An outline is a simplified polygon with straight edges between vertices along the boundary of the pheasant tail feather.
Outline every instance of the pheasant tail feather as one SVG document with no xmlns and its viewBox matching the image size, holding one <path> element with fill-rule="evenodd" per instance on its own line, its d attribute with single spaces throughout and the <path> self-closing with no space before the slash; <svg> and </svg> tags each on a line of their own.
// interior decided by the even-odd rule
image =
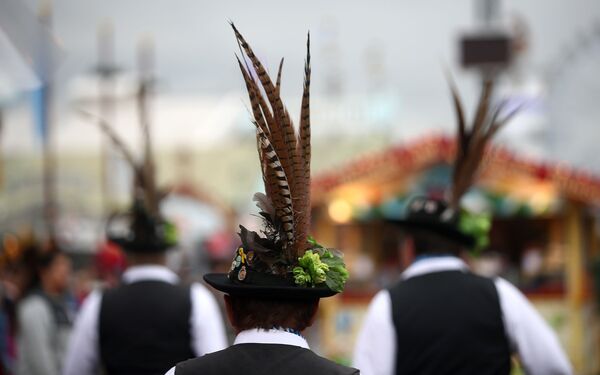
<svg viewBox="0 0 600 375">
<path fill-rule="evenodd" d="M 503 106 L 498 107 L 495 111 L 491 112 L 491 102 L 494 85 L 494 81 L 490 79 L 484 82 L 472 126 L 467 130 L 463 107 L 455 86 L 450 77 L 449 82 L 457 119 L 457 137 L 456 156 L 454 164 L 452 179 L 452 187 L 450 201 L 452 207 L 458 210 L 461 197 L 466 193 L 474 181 L 483 157 L 486 147 L 498 130 L 503 126 L 518 112 L 519 108 L 508 115 L 501 121 L 496 120 Z"/>
<path fill-rule="evenodd" d="M 267 196 L 273 205 L 276 218 L 279 225 L 279 238 L 284 241 L 283 247 L 286 258 L 290 260 L 301 255 L 308 246 L 307 242 L 310 220 L 310 127 L 309 104 L 310 72 L 310 52 L 307 50 L 303 95 L 299 126 L 299 133 L 295 131 L 291 118 L 281 99 L 280 94 L 283 58 L 280 62 L 275 83 L 271 80 L 264 67 L 244 38 L 232 23 L 235 35 L 242 54 L 248 58 L 257 77 L 256 81 L 251 70 L 238 59 L 238 63 L 242 72 L 251 104 L 252 112 L 257 133 L 258 150 Z"/>
<path fill-rule="evenodd" d="M 307 35 L 307 53 L 305 63 L 305 73 L 299 125 L 299 138 L 297 150 L 299 170 L 297 174 L 297 183 L 299 190 L 299 198 L 297 203 L 296 201 L 297 210 L 304 213 L 299 221 L 298 228 L 298 235 L 300 239 L 308 237 L 311 219 L 310 202 L 310 175 L 311 153 L 311 146 L 310 139 L 311 135 L 310 122 L 310 86 L 311 76 L 310 53 L 310 34 Z M 306 241 L 298 240 L 298 252 L 305 250 L 301 247 L 306 245 Z"/>
</svg>

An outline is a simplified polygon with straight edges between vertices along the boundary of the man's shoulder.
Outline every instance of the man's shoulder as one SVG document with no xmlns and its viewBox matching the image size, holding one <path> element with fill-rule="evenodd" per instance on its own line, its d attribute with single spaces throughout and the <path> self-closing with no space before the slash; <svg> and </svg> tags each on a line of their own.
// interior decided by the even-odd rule
<svg viewBox="0 0 600 375">
<path fill-rule="evenodd" d="M 359 370 L 354 368 L 342 365 L 322 357 L 311 351 L 307 350 L 310 354 L 313 359 L 313 365 L 315 365 L 315 373 L 319 373 L 336 374 L 342 375 L 359 374 Z M 310 372 L 307 368 L 306 374 Z M 313 366 L 309 365 L 309 369 Z"/>
<path fill-rule="evenodd" d="M 343 366 L 319 356 L 310 350 L 288 345 L 268 344 L 241 344 L 232 346 L 223 350 L 208 354 L 201 357 L 179 363 L 176 367 L 175 375 L 209 374 L 214 373 L 224 374 L 239 373 L 239 367 L 248 369 L 247 373 L 252 374 L 252 369 L 256 370 L 256 373 L 262 373 L 261 368 L 273 370 L 280 370 L 291 375 L 301 369 L 301 373 L 350 375 L 360 373 L 355 369 Z M 289 366 L 290 371 L 283 367 Z"/>
</svg>

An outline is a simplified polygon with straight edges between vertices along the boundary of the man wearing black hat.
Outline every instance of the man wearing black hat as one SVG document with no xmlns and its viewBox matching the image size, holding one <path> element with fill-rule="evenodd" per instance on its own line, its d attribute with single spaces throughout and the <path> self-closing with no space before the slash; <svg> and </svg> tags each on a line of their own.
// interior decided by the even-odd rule
<svg viewBox="0 0 600 375">
<path fill-rule="evenodd" d="M 465 251 L 485 247 L 491 222 L 489 216 L 473 214 L 459 206 L 460 199 L 473 180 L 487 142 L 498 129 L 511 115 L 501 121 L 497 121 L 498 109 L 490 115 L 491 82 L 487 82 L 477 111 L 475 123 L 470 132 L 465 129 L 463 112 L 456 91 L 452 87 L 459 120 L 457 152 L 449 201 L 421 196 L 414 199 L 408 205 L 406 219 L 398 221 L 411 240 L 416 259 L 402 274 L 399 282 L 377 294 L 370 304 L 355 347 L 354 364 L 366 375 L 421 374 L 509 374 L 511 369 L 511 354 L 517 353 L 526 374 L 571 374 L 571 367 L 554 333 L 524 296 L 511 284 L 500 278 L 494 280 L 474 275 L 459 256 Z"/>
<path fill-rule="evenodd" d="M 162 374 L 175 362 L 219 350 L 227 346 L 223 323 L 218 305 L 212 294 L 201 284 L 195 283 L 190 286 L 183 286 L 177 275 L 165 266 L 165 253 L 143 254 L 128 252 L 127 257 L 129 266 L 122 276 L 122 285 L 112 289 L 91 292 L 82 306 L 71 338 L 64 371 L 64 375 L 95 374 L 101 367 L 109 374 Z"/>
<path fill-rule="evenodd" d="M 249 95 L 257 132 L 258 148 L 266 194 L 256 193 L 254 197 L 264 222 L 264 227 L 260 235 L 240 226 L 241 246 L 236 250 L 229 274 L 208 274 L 203 278 L 214 288 L 225 293 L 225 300 L 229 319 L 237 333 L 233 347 L 178 364 L 167 373 L 171 375 L 222 374 L 336 374 L 357 374 L 358 370 L 336 364 L 313 353 L 302 335 L 302 331 L 313 323 L 320 298 L 332 296 L 342 291 L 348 275 L 340 253 L 333 249 L 323 248 L 308 236 L 310 221 L 310 123 L 308 97 L 310 78 L 310 54 L 306 58 L 304 91 L 299 135 L 295 130 L 279 96 L 280 73 L 275 85 L 240 33 L 233 27 L 240 47 L 248 57 L 256 74 L 245 64 L 239 61 Z M 262 87 L 254 80 L 256 75 Z M 262 89 L 268 98 L 263 98 Z"/>
<path fill-rule="evenodd" d="M 554 333 L 520 291 L 502 278 L 492 280 L 474 275 L 459 255 L 474 245 L 474 239 L 458 229 L 457 217 L 444 201 L 427 198 L 416 198 L 409 206 L 408 218 L 399 224 L 404 226 L 410 238 L 416 255 L 415 261 L 402 273 L 400 282 L 376 294 L 369 307 L 355 349 L 354 364 L 364 374 L 384 375 L 412 373 L 427 374 L 510 374 L 511 353 L 517 353 L 527 374 L 571 374 L 570 365 Z"/>
<path fill-rule="evenodd" d="M 95 374 L 100 367 L 107 374 L 139 375 L 146 374 L 164 374 L 174 363 L 222 349 L 227 345 L 221 314 L 215 299 L 205 287 L 197 283 L 187 286 L 183 286 L 177 275 L 166 267 L 166 251 L 177 243 L 175 226 L 161 215 L 159 205 L 161 197 L 154 184 L 153 167 L 148 140 L 143 164 L 139 166 L 106 124 L 102 123 L 102 128 L 130 162 L 134 173 L 134 196 L 131 211 L 110 217 L 107 227 L 107 237 L 125 250 L 129 267 L 123 274 L 122 285 L 115 288 L 93 292 L 86 300 L 76 321 L 67 356 L 64 375 L 80 375 Z"/>
</svg>

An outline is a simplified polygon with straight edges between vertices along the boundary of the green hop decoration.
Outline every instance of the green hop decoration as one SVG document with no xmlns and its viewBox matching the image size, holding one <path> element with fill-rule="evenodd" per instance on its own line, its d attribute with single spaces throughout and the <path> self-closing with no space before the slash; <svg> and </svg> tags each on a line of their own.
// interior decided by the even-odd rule
<svg viewBox="0 0 600 375">
<path fill-rule="evenodd" d="M 329 269 L 329 266 L 321 261 L 319 254 L 310 250 L 307 250 L 302 257 L 299 258 L 299 266 L 303 268 L 310 276 L 314 284 L 320 284 L 326 281 L 326 273 Z"/>
<path fill-rule="evenodd" d="M 489 245 L 489 239 L 488 234 L 491 228 L 491 216 L 487 214 L 475 214 L 462 209 L 459 220 L 459 227 L 460 231 L 475 238 L 474 252 L 477 252 L 483 249 Z"/>
<path fill-rule="evenodd" d="M 345 284 L 349 277 L 349 275 L 342 258 L 342 254 L 336 251 L 332 251 L 322 246 L 313 237 L 308 236 L 307 240 L 311 246 L 311 249 L 306 251 L 302 257 L 298 258 L 299 265 L 292 269 L 295 283 L 301 286 L 314 286 L 325 283 L 328 288 L 337 292 L 342 292 Z"/>
<path fill-rule="evenodd" d="M 325 281 L 326 285 L 332 290 L 338 292 L 342 292 L 345 284 L 349 277 L 349 273 L 344 264 L 342 257 L 326 249 L 321 257 L 322 262 L 328 265 L 327 277 Z"/>
<path fill-rule="evenodd" d="M 168 221 L 163 224 L 163 230 L 164 230 L 163 234 L 165 242 L 168 246 L 174 246 L 178 243 L 177 242 L 178 235 L 176 226 L 172 223 L 172 222 Z"/>
<path fill-rule="evenodd" d="M 313 237 L 309 235 L 307 238 L 307 242 L 311 245 L 313 249 L 324 249 L 324 247 L 315 240 L 314 237 Z"/>
<path fill-rule="evenodd" d="M 301 267 L 294 267 L 293 272 L 294 280 L 297 285 L 304 286 L 310 285 L 312 284 L 312 280 L 309 274 L 305 272 L 305 270 Z"/>
</svg>

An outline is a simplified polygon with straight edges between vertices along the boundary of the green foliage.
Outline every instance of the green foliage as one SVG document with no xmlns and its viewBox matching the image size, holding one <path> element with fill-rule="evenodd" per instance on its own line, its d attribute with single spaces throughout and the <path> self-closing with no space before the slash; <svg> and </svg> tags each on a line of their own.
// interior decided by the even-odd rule
<svg viewBox="0 0 600 375">
<path fill-rule="evenodd" d="M 297 285 L 306 286 L 314 286 L 325 283 L 328 288 L 337 292 L 342 292 L 349 275 L 342 258 L 342 254 L 325 248 L 309 236 L 307 241 L 312 245 L 312 250 L 307 250 L 303 256 L 299 258 L 299 265 L 293 269 L 294 280 Z"/>
<path fill-rule="evenodd" d="M 163 234 L 164 238 L 165 241 L 168 246 L 175 246 L 177 243 L 178 237 L 177 228 L 172 222 L 168 221 L 164 223 L 164 230 Z"/>
<path fill-rule="evenodd" d="M 297 285 L 304 286 L 312 285 L 312 279 L 308 273 L 301 267 L 294 267 L 293 271 L 294 279 L 294 280 Z"/>
<path fill-rule="evenodd" d="M 324 249 L 324 247 L 317 242 L 313 237 L 309 235 L 307 238 L 307 240 L 311 245 L 313 249 Z"/>
<path fill-rule="evenodd" d="M 489 245 L 489 239 L 488 234 L 491 227 L 491 216 L 488 214 L 475 214 L 462 209 L 459 220 L 459 227 L 460 231 L 475 238 L 474 252 L 477 252 L 483 249 Z"/>
<path fill-rule="evenodd" d="M 349 277 L 349 273 L 346 268 L 342 258 L 339 256 L 335 256 L 330 250 L 325 250 L 325 251 L 322 257 L 322 262 L 328 266 L 325 283 L 332 290 L 338 292 L 342 292 L 346 282 Z"/>
<path fill-rule="evenodd" d="M 324 283 L 326 279 L 326 273 L 329 269 L 328 265 L 322 262 L 320 257 L 318 253 L 310 250 L 307 250 L 303 256 L 299 258 L 299 266 L 306 271 L 310 277 L 314 285 Z"/>
</svg>

